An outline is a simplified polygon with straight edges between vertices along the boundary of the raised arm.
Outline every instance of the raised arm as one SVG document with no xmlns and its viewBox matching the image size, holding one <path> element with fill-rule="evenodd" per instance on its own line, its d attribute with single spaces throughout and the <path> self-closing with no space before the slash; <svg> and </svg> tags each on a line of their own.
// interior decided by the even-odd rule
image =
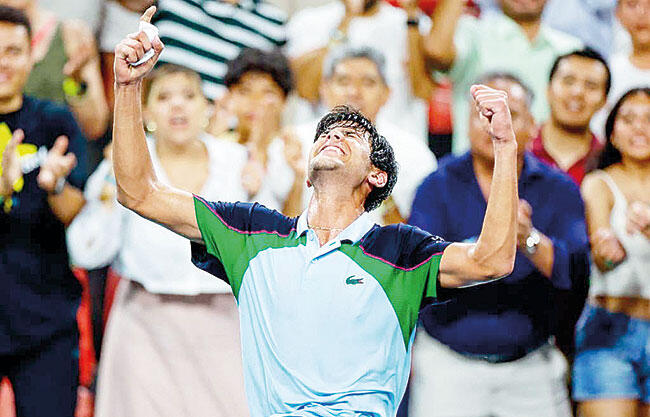
<svg viewBox="0 0 650 417">
<path fill-rule="evenodd" d="M 428 35 L 424 37 L 423 50 L 429 64 L 438 70 L 447 70 L 451 68 L 454 63 L 456 56 L 456 51 L 454 43 L 454 36 L 459 19 L 465 6 L 465 0 L 442 0 L 436 8 L 432 18 L 432 26 Z"/>
<path fill-rule="evenodd" d="M 200 242 L 201 236 L 196 220 L 192 194 L 161 184 L 156 176 L 146 142 L 143 124 L 141 102 L 141 85 L 143 77 L 150 72 L 163 49 L 163 44 L 157 36 L 150 43 L 144 31 L 125 39 L 118 44 L 115 50 L 115 105 L 113 135 L 113 159 L 118 201 L 127 208 L 150 220 L 160 224 L 181 235 Z M 138 61 L 152 46 L 155 51 L 155 56 L 140 66 L 133 66 L 129 64 Z M 141 18 L 148 23 L 155 12 L 155 7 L 151 6 Z"/>
<path fill-rule="evenodd" d="M 517 145 L 512 127 L 511 115 L 507 103 L 506 93 L 480 85 L 471 87 L 471 92 L 480 115 L 485 121 L 493 140 L 495 161 L 493 175 L 487 207 L 481 232 L 476 243 L 470 244 L 454 243 L 445 250 L 440 263 L 440 282 L 443 287 L 462 287 L 496 279 L 510 274 L 513 270 L 516 252 L 518 198 L 517 179 Z"/>
</svg>

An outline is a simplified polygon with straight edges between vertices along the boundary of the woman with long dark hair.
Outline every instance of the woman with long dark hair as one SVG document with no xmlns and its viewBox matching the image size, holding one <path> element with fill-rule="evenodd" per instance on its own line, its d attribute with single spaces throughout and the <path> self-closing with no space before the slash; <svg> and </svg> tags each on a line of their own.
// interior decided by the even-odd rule
<svg viewBox="0 0 650 417">
<path fill-rule="evenodd" d="M 576 331 L 576 355 L 573 380 L 575 399 L 580 402 L 580 415 L 587 417 L 650 416 L 650 88 L 638 88 L 629 91 L 617 102 L 609 116 L 606 125 L 607 144 L 600 163 L 600 169 L 588 175 L 582 185 L 582 189 L 591 244 L 592 266 L 590 296 Z"/>
</svg>

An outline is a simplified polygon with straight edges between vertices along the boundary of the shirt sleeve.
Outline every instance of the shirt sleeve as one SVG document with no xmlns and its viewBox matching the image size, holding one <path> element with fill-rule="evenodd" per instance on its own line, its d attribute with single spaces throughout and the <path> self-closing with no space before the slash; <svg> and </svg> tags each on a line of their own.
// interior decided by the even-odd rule
<svg viewBox="0 0 650 417">
<path fill-rule="evenodd" d="M 224 280 L 230 284 L 236 298 L 245 273 L 251 260 L 261 251 L 270 247 L 279 247 L 286 246 L 288 241 L 295 236 L 295 221 L 284 216 L 278 212 L 267 208 L 257 203 L 243 203 L 209 202 L 198 196 L 194 196 L 195 213 L 198 226 L 203 240 L 203 244 L 191 243 L 192 262 L 201 269 Z"/>
<path fill-rule="evenodd" d="M 421 243 L 416 250 L 416 256 L 425 258 L 428 266 L 426 277 L 426 283 L 423 296 L 422 306 L 430 303 L 438 299 L 438 290 L 440 286 L 439 280 L 440 264 L 444 250 L 452 243 L 444 241 L 442 238 L 431 235 Z"/>
<path fill-rule="evenodd" d="M 548 230 L 542 230 L 542 233 L 546 234 L 553 243 L 553 249 L 554 259 L 551 277 L 551 281 L 554 287 L 561 290 L 566 290 L 585 287 L 589 274 L 589 244 L 587 235 L 584 204 L 581 198 L 577 186 L 567 178 L 565 190 L 562 194 L 564 196 L 558 203 L 562 205 L 561 210 L 562 215 L 557 217 Z"/>
</svg>

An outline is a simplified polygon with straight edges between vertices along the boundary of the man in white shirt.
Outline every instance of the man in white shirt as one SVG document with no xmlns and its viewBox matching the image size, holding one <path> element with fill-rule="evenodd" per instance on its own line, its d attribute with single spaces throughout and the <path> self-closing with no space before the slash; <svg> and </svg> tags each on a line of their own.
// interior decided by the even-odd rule
<svg viewBox="0 0 650 417">
<path fill-rule="evenodd" d="M 609 62 L 612 75 L 612 83 L 607 103 L 601 111 L 592 119 L 591 128 L 602 136 L 604 132 L 606 118 L 614 105 L 624 93 L 633 88 L 650 86 L 650 0 L 619 0 L 617 5 L 616 12 L 619 21 L 629 34 L 632 41 L 632 52 L 626 51 L 621 51 L 614 53 Z"/>
<path fill-rule="evenodd" d="M 426 176 L 436 169 L 437 164 L 434 155 L 421 140 L 402 128 L 405 123 L 397 125 L 378 117 L 388 100 L 391 92 L 387 81 L 385 60 L 380 51 L 366 47 L 339 47 L 331 52 L 325 59 L 322 82 L 320 86 L 320 94 L 326 106 L 330 108 L 343 104 L 351 105 L 357 108 L 373 122 L 377 122 L 377 126 L 393 147 L 397 161 L 400 166 L 400 174 L 391 197 L 377 210 L 373 212 L 373 220 L 380 224 L 386 224 L 404 221 L 408 218 L 412 201 L 417 187 Z M 314 139 L 313 134 L 318 120 L 295 127 L 295 133 L 302 141 L 304 149 L 310 149 Z M 310 196 L 311 192 L 304 195 Z"/>
<path fill-rule="evenodd" d="M 423 141 L 427 140 L 426 105 L 421 99 L 415 97 L 411 91 L 406 64 L 408 58 L 408 25 L 419 25 L 417 20 L 409 19 L 405 11 L 377 0 L 343 0 L 333 1 L 321 6 L 304 9 L 296 13 L 290 20 L 287 26 L 288 43 L 287 52 L 292 60 L 298 94 L 318 109 L 319 87 L 324 60 L 333 47 L 344 45 L 372 47 L 383 52 L 386 59 L 386 80 L 391 89 L 391 93 L 385 105 L 376 119 L 380 122 L 387 121 L 398 124 Z M 314 118 L 322 113 L 320 107 L 312 116 Z M 423 21 L 423 29 L 427 22 Z"/>
</svg>

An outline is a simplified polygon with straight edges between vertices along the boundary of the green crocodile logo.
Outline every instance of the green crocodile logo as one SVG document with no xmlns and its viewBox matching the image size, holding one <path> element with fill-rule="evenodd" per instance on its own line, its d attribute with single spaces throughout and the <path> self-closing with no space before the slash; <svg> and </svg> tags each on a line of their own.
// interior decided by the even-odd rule
<svg viewBox="0 0 650 417">
<path fill-rule="evenodd" d="M 354 278 L 355 275 L 352 275 L 347 278 L 346 279 L 345 283 L 348 285 L 354 285 L 363 284 L 363 278 Z"/>
</svg>

